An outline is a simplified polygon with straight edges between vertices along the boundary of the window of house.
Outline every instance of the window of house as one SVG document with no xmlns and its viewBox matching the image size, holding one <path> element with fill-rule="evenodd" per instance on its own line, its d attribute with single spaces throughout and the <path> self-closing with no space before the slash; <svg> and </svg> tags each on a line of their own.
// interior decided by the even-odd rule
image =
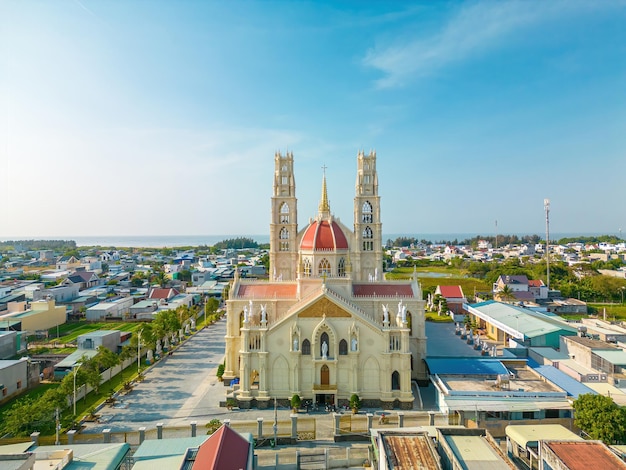
<svg viewBox="0 0 626 470">
<path fill-rule="evenodd" d="M 17 382 L 17 388 L 18 390 L 22 388 L 22 382 L 23 381 L 19 380 Z"/>
<path fill-rule="evenodd" d="M 557 409 L 546 409 L 545 412 L 545 418 L 559 418 L 559 410 Z"/>
<path fill-rule="evenodd" d="M 522 418 L 525 419 L 534 419 L 534 412 L 532 411 L 527 411 L 522 413 Z"/>
<path fill-rule="evenodd" d="M 303 268 L 304 272 L 304 276 L 309 277 L 311 276 L 311 263 L 309 259 L 307 257 L 305 260 L 304 258 Z"/>
<path fill-rule="evenodd" d="M 344 339 L 342 339 L 339 344 L 339 355 L 347 355 L 348 353 L 348 345 L 346 340 Z"/>
<path fill-rule="evenodd" d="M 8 392 L 6 388 L 3 388 L 2 391 L 2 396 L 5 397 L 8 395 Z"/>
<path fill-rule="evenodd" d="M 311 347 L 310 343 L 308 339 L 306 339 L 302 342 L 302 346 L 301 351 L 302 355 L 310 355 L 311 353 Z"/>
</svg>

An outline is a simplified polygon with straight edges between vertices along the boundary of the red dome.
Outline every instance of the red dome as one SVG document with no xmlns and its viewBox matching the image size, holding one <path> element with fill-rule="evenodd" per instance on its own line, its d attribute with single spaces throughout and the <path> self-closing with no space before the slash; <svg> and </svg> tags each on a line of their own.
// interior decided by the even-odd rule
<svg viewBox="0 0 626 470">
<path fill-rule="evenodd" d="M 300 248 L 306 250 L 348 250 L 348 242 L 340 226 L 335 222 L 330 222 L 326 220 L 312 222 L 306 230 L 302 238 Z"/>
</svg>

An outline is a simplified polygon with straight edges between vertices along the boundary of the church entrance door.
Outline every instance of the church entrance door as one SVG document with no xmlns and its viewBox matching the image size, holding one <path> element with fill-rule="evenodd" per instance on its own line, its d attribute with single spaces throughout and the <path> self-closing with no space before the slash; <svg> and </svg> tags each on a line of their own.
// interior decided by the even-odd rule
<svg viewBox="0 0 626 470">
<path fill-rule="evenodd" d="M 320 384 L 323 385 L 329 385 L 329 369 L 327 365 L 323 365 L 321 368 L 320 375 Z"/>
</svg>

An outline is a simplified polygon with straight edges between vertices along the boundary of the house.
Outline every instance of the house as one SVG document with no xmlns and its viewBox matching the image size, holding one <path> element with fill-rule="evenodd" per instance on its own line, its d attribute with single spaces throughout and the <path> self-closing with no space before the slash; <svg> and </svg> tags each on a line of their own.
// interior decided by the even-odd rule
<svg viewBox="0 0 626 470">
<path fill-rule="evenodd" d="M 181 293 L 177 290 L 172 288 L 154 288 L 150 290 L 148 297 L 150 299 L 169 301 Z"/>
<path fill-rule="evenodd" d="M 425 430 L 417 429 L 413 430 L 405 428 L 398 429 L 370 429 L 372 442 L 376 449 L 378 464 L 374 468 L 381 470 L 390 470 L 398 468 L 413 468 L 439 470 L 444 470 L 432 439 Z"/>
<path fill-rule="evenodd" d="M 131 297 L 124 297 L 111 301 L 101 302 L 87 309 L 86 314 L 86 319 L 89 321 L 95 321 L 110 318 L 121 318 L 126 319 L 129 317 L 130 309 L 134 303 L 134 299 Z"/>
<path fill-rule="evenodd" d="M 0 319 L 0 330 L 5 329 L 12 329 L 16 331 L 28 331 L 33 333 L 39 330 L 47 330 L 65 323 L 66 321 L 66 308 L 63 306 L 57 306 L 54 300 L 49 300 L 35 301 L 31 303 L 23 302 L 15 302 L 9 303 L 8 308 L 9 313 L 4 314 Z M 5 322 L 11 323 L 10 328 L 4 328 Z"/>
<path fill-rule="evenodd" d="M 470 358 L 428 357 L 426 362 L 435 391 L 436 403 L 441 413 L 448 414 L 450 424 L 459 424 L 469 427 L 485 428 L 495 437 L 505 437 L 505 426 L 516 420 L 520 424 L 540 423 L 561 424 L 571 428 L 573 421 L 573 411 L 567 392 L 551 382 L 546 380 L 529 366 L 526 360 L 499 358 Z"/>
<path fill-rule="evenodd" d="M 534 310 L 495 301 L 487 301 L 481 303 L 466 305 L 466 310 L 474 319 L 479 328 L 488 338 L 514 347 L 518 345 L 533 346 L 548 346 L 558 349 L 561 336 L 574 336 L 578 334 L 577 328 L 571 326 L 566 322 L 557 317 L 541 313 Z"/>
<path fill-rule="evenodd" d="M 82 270 L 77 270 L 62 282 L 66 285 L 70 283 L 79 285 L 79 290 L 82 290 L 102 284 L 100 279 L 95 272 L 86 271 Z"/>
<path fill-rule="evenodd" d="M 441 458 L 443 469 L 469 469 L 510 470 L 515 467 L 512 461 L 504 455 L 493 438 L 483 429 L 443 428 L 437 428 L 437 438 L 439 454 Z"/>
<path fill-rule="evenodd" d="M 56 261 L 56 271 L 67 271 L 74 270 L 82 265 L 76 257 L 72 256 L 61 256 Z"/>
<path fill-rule="evenodd" d="M 98 330 L 93 332 L 88 333 L 78 336 L 77 341 L 77 347 L 81 350 L 97 350 L 101 345 L 113 352 L 117 352 L 119 346 L 121 342 L 121 332 L 117 330 Z"/>
<path fill-rule="evenodd" d="M 15 331 L 0 331 L 0 360 L 10 359 L 18 353 L 18 333 Z"/>
<path fill-rule="evenodd" d="M 591 468 L 616 470 L 621 469 L 626 469 L 626 463 L 614 454 L 610 448 L 600 441 L 586 441 L 568 440 L 564 441 L 552 440 L 541 441 L 539 456 L 540 469 L 565 470 L 587 470 Z"/>
<path fill-rule="evenodd" d="M 39 384 L 39 363 L 35 362 L 30 362 L 30 359 L 25 357 L 18 360 L 0 360 L 0 403 L 6 402 L 12 398 L 19 395 L 34 386 Z"/>
<path fill-rule="evenodd" d="M 551 440 L 580 442 L 585 440 L 584 439 L 566 427 L 558 424 L 534 424 L 530 425 L 510 425 L 505 428 L 507 448 L 507 452 L 510 457 L 520 459 L 530 468 L 538 468 L 540 445 L 542 441 Z"/>
<path fill-rule="evenodd" d="M 548 287 L 544 284 L 542 280 L 528 280 L 528 289 L 533 295 L 534 299 L 548 299 Z"/>
<path fill-rule="evenodd" d="M 493 285 L 493 292 L 500 292 L 506 285 L 513 292 L 518 292 L 523 291 L 527 292 L 529 289 L 529 283 L 528 279 L 526 275 L 500 275 L 496 281 Z"/>
<path fill-rule="evenodd" d="M 464 314 L 465 312 L 463 306 L 466 302 L 466 300 L 460 285 L 438 285 L 434 293 L 434 296 L 440 295 L 441 297 L 445 298 L 449 311 L 451 311 L 455 314 Z"/>
<path fill-rule="evenodd" d="M 222 425 L 219 429 L 209 436 L 209 438 L 200 445 L 191 469 L 200 470 L 252 470 L 254 459 L 254 440 L 251 434 L 241 435 L 228 426 Z"/>
</svg>

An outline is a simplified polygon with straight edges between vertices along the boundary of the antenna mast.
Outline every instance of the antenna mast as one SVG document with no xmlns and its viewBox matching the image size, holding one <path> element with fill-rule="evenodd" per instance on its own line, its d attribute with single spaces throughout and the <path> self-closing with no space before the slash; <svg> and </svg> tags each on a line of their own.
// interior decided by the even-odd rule
<svg viewBox="0 0 626 470">
<path fill-rule="evenodd" d="M 546 255 L 547 277 L 547 289 L 549 294 L 550 288 L 550 274 L 549 261 L 550 257 L 549 244 L 549 221 L 550 203 L 550 199 L 544 199 L 544 208 L 546 216 Z"/>
</svg>

